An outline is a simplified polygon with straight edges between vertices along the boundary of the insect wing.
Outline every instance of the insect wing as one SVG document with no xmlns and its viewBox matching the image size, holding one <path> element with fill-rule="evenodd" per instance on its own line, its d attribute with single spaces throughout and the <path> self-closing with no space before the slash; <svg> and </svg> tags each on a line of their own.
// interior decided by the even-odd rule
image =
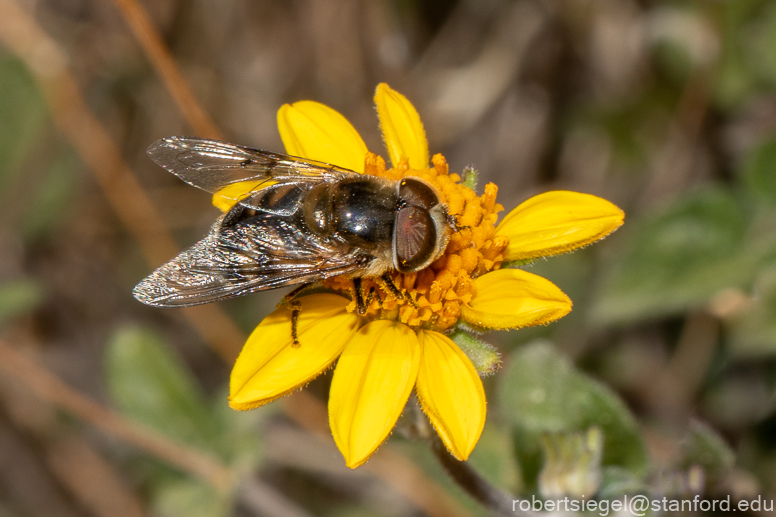
<svg viewBox="0 0 776 517">
<path fill-rule="evenodd" d="M 336 244 L 300 231 L 293 217 L 281 217 L 269 214 L 260 214 L 248 221 L 224 229 L 216 225 L 208 236 L 155 271 L 135 287 L 133 294 L 140 302 L 159 307 L 182 307 L 202 304 L 263 290 L 314 282 L 329 277 L 353 272 L 359 269 L 360 256 L 354 250 L 344 254 Z"/>
<path fill-rule="evenodd" d="M 320 162 L 301 159 L 279 153 L 274 153 L 208 139 L 181 137 L 171 137 L 158 140 L 147 149 L 148 154 L 154 162 L 171 172 L 187 183 L 211 193 L 218 193 L 228 186 L 243 182 L 255 182 L 250 191 L 260 189 L 269 182 L 303 182 L 308 183 L 333 182 L 358 173 Z M 248 193 L 240 192 L 235 200 L 246 206 L 254 208 L 247 199 Z"/>
</svg>

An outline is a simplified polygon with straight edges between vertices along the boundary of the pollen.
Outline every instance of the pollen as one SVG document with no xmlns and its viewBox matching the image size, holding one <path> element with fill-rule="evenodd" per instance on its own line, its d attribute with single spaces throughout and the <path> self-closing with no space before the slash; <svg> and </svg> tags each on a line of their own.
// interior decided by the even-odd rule
<svg viewBox="0 0 776 517">
<path fill-rule="evenodd" d="M 451 234 L 445 252 L 428 267 L 406 275 L 395 271 L 391 274 L 394 284 L 402 294 L 401 300 L 377 280 L 366 279 L 362 282 L 368 311 L 363 317 L 367 320 L 388 319 L 399 321 L 413 328 L 443 331 L 450 329 L 458 322 L 462 304 L 470 302 L 475 293 L 474 278 L 500 268 L 508 242 L 507 238 L 495 235 L 495 223 L 503 206 L 496 202 L 497 186 L 492 183 L 487 184 L 481 196 L 462 184 L 460 175 L 450 172 L 445 158 L 440 154 L 433 155 L 431 168 L 419 170 L 409 168 L 407 160 L 401 160 L 395 168 L 387 169 L 384 159 L 373 153 L 366 154 L 364 173 L 396 180 L 406 177 L 418 177 L 433 185 L 448 208 L 448 213 L 454 216 L 458 231 Z M 353 281 L 345 276 L 338 276 L 324 281 L 324 286 L 355 299 Z M 356 311 L 356 304 L 353 300 L 347 308 L 350 312 Z"/>
</svg>

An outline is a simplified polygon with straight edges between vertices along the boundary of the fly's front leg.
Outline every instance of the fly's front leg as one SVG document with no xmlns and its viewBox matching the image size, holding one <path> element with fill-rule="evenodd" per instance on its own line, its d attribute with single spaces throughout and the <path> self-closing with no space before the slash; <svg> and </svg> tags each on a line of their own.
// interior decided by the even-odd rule
<svg viewBox="0 0 776 517">
<path fill-rule="evenodd" d="M 455 234 L 463 230 L 471 229 L 471 226 L 465 226 L 457 224 L 457 219 L 458 215 L 448 214 L 447 219 L 448 225 Z"/>
<path fill-rule="evenodd" d="M 393 294 L 398 300 L 404 300 L 404 294 L 400 290 L 393 280 L 392 276 L 387 272 L 380 277 L 382 287 L 385 292 Z"/>
<path fill-rule="evenodd" d="M 301 312 L 301 302 L 295 298 L 298 294 L 311 285 L 312 284 L 305 284 L 296 288 L 282 298 L 281 304 L 285 306 L 291 310 L 291 327 L 292 347 L 297 348 L 301 345 L 298 338 L 298 322 Z"/>
<path fill-rule="evenodd" d="M 417 310 L 418 306 L 411 296 L 405 296 L 394 282 L 392 276 L 387 272 L 380 277 L 381 285 L 385 291 L 392 294 L 399 300 L 405 300 Z"/>
</svg>

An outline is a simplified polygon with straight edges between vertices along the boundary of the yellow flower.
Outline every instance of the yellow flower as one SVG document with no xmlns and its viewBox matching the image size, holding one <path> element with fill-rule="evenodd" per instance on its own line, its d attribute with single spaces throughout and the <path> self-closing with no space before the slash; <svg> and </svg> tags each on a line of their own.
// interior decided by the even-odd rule
<svg viewBox="0 0 776 517">
<path fill-rule="evenodd" d="M 334 439 L 350 468 L 362 465 L 389 435 L 414 389 L 426 415 L 452 455 L 465 461 L 477 443 L 485 422 L 486 402 L 481 379 L 472 361 L 447 334 L 461 322 L 480 329 L 510 329 L 549 323 L 571 311 L 571 300 L 551 282 L 521 269 L 499 269 L 504 262 L 525 260 L 570 251 L 604 237 L 623 223 L 623 212 L 607 201 L 587 194 L 559 191 L 537 195 L 517 207 L 496 227 L 497 214 L 504 208 L 496 202 L 497 186 L 488 183 L 480 197 L 462 183 L 459 175 L 450 172 L 442 154 L 429 158 L 427 141 L 418 112 L 404 96 L 381 83 L 374 96 L 384 138 L 393 167 L 387 170 L 384 159 L 368 151 L 359 134 L 339 112 L 310 100 L 282 106 L 277 114 L 280 133 L 288 153 L 341 166 L 359 172 L 397 180 L 407 176 L 419 177 L 434 185 L 461 229 L 450 237 L 445 253 L 427 268 L 412 274 L 391 273 L 395 284 L 407 294 L 400 300 L 372 280 L 364 279 L 365 292 L 374 293 L 365 315 L 356 315 L 351 278 L 337 277 L 321 282 L 330 293 L 300 296 L 301 311 L 297 326 L 299 346 L 293 346 L 290 310 L 282 305 L 256 326 L 236 362 L 230 380 L 230 407 L 250 410 L 296 390 L 337 362 L 329 396 L 329 420 Z M 213 204 L 228 210 L 229 200 L 216 194 Z M 249 191 L 255 186 L 248 184 L 238 187 Z"/>
</svg>

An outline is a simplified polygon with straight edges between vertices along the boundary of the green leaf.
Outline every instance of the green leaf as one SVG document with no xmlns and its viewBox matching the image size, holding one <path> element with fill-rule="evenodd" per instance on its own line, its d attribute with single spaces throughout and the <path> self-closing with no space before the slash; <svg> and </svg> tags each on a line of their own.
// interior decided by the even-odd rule
<svg viewBox="0 0 776 517">
<path fill-rule="evenodd" d="M 690 426 L 688 436 L 683 443 L 683 456 L 682 467 L 686 469 L 694 465 L 702 467 L 707 477 L 713 480 L 720 480 L 731 470 L 735 463 L 735 454 L 721 436 L 713 429 L 703 422 L 693 421 Z"/>
<path fill-rule="evenodd" d="M 744 241 L 746 222 L 742 209 L 730 193 L 721 188 L 710 188 L 679 201 L 659 215 L 631 226 L 631 244 L 622 256 L 613 259 L 616 265 L 604 279 L 592 312 L 593 320 L 600 324 L 620 323 L 646 318 L 680 313 L 688 309 L 703 306 L 717 293 L 726 288 L 745 286 L 750 280 L 765 251 L 757 246 L 757 242 L 748 247 Z"/>
<path fill-rule="evenodd" d="M 501 364 L 500 354 L 493 346 L 478 339 L 468 332 L 460 329 L 452 333 L 449 337 L 456 343 L 472 362 L 477 372 L 481 375 L 490 375 L 500 368 Z"/>
<path fill-rule="evenodd" d="M 626 494 L 630 494 L 643 493 L 647 491 L 647 487 L 643 481 L 629 471 L 620 467 L 612 466 L 602 468 L 602 477 L 601 486 L 598 492 L 597 496 L 599 500 L 616 498 Z"/>
<path fill-rule="evenodd" d="M 539 443 L 542 435 L 549 433 L 584 431 L 593 426 L 600 428 L 604 436 L 602 466 L 621 466 L 637 476 L 645 475 L 648 464 L 647 452 L 637 423 L 625 405 L 609 388 L 579 371 L 547 342 L 538 341 L 517 349 L 510 357 L 509 365 L 501 379 L 499 403 L 502 413 L 508 418 L 515 431 L 515 446 L 526 481 L 533 486 L 541 460 Z"/>
<path fill-rule="evenodd" d="M 108 343 L 106 362 L 108 387 L 113 398 L 120 410 L 137 421 L 161 432 L 170 437 L 200 449 L 218 452 L 223 432 L 217 424 L 203 395 L 186 368 L 161 337 L 149 331 L 136 328 L 127 328 L 116 331 Z"/>
<path fill-rule="evenodd" d="M 22 232 L 26 238 L 33 239 L 43 237 L 57 227 L 64 219 L 69 207 L 76 184 L 80 162 L 71 149 L 65 148 L 56 158 L 49 168 L 44 181 L 41 182 L 40 186 L 25 211 L 22 223 Z"/>
<path fill-rule="evenodd" d="M 0 323 L 19 315 L 29 312 L 39 305 L 43 298 L 43 289 L 39 282 L 29 279 L 23 280 L 13 280 L 0 285 Z"/>
</svg>

